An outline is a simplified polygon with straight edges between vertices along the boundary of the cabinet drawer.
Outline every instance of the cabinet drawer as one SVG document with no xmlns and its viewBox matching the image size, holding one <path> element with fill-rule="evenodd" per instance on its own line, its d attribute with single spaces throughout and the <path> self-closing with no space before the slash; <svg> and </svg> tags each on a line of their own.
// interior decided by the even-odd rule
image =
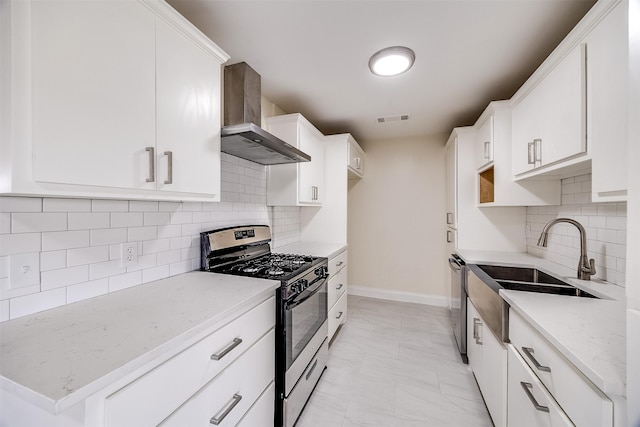
<svg viewBox="0 0 640 427">
<path fill-rule="evenodd" d="M 342 268 L 346 267 L 347 263 L 347 251 L 344 251 L 339 254 L 328 261 L 328 271 L 330 277 L 337 273 Z"/>
<path fill-rule="evenodd" d="M 613 403 L 524 320 L 513 310 L 509 311 L 509 331 L 510 341 L 525 361 L 575 424 L 581 426 L 613 426 Z"/>
<path fill-rule="evenodd" d="M 328 313 L 328 339 L 331 340 L 336 331 L 340 325 L 346 322 L 347 316 L 347 293 L 345 292 L 334 306 Z"/>
<path fill-rule="evenodd" d="M 332 276 L 328 283 L 328 298 L 327 305 L 329 309 L 333 306 L 340 297 L 346 292 L 347 288 L 347 268 L 342 268 L 336 275 Z"/>
<path fill-rule="evenodd" d="M 161 426 L 190 427 L 202 427 L 211 426 L 216 417 L 219 426 L 235 426 L 258 398 L 262 392 L 274 380 L 275 352 L 275 332 L 272 330 L 227 368 L 163 422 Z"/>
<path fill-rule="evenodd" d="M 275 298 L 271 298 L 172 358 L 107 398 L 105 407 L 106 425 L 114 427 L 156 425 L 237 358 L 270 329 L 275 325 Z M 218 355 L 218 360 L 212 360 L 213 355 Z M 237 339 L 243 340 L 238 344 Z"/>
<path fill-rule="evenodd" d="M 551 426 L 555 427 L 566 426 L 574 426 L 572 423 L 543 385 L 520 356 L 513 346 L 508 346 L 508 386 L 509 392 L 507 416 L 507 426 L 538 427 Z"/>
<path fill-rule="evenodd" d="M 238 424 L 237 427 L 273 427 L 274 413 L 275 389 L 273 381 L 270 385 L 262 394 Z"/>
</svg>

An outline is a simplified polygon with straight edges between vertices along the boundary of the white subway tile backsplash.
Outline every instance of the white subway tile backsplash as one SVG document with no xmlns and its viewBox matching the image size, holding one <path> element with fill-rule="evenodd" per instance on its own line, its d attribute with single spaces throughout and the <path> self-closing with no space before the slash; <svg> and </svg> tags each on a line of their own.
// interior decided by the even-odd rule
<svg viewBox="0 0 640 427">
<path fill-rule="evenodd" d="M 67 250 L 60 250 L 56 251 L 40 252 L 40 268 L 41 272 L 46 271 L 59 269 L 67 267 Z"/>
<path fill-rule="evenodd" d="M 71 267 L 72 266 L 84 265 L 108 261 L 109 259 L 109 245 L 104 245 L 102 246 L 95 246 L 87 248 L 67 249 L 67 266 Z"/>
<path fill-rule="evenodd" d="M 0 235 L 0 256 L 22 253 L 33 252 L 39 252 L 42 248 L 42 233 L 22 233 L 20 234 L 6 234 Z"/>
<path fill-rule="evenodd" d="M 43 212 L 91 212 L 91 199 L 71 199 L 49 198 L 45 198 L 42 200 L 43 204 Z"/>
<path fill-rule="evenodd" d="M 105 294 L 109 292 L 109 278 L 103 278 L 105 279 L 95 280 L 73 285 L 67 287 L 67 304 L 91 298 Z"/>
<path fill-rule="evenodd" d="M 222 153 L 222 201 L 205 203 L 51 198 L 0 197 L 0 283 L 5 289 L 0 296 L 0 321 L 71 303 L 188 271 L 200 269 L 200 246 L 199 235 L 201 231 L 246 224 L 272 224 L 272 247 L 299 241 L 301 208 L 297 207 L 266 207 L 266 167 Z M 43 285 L 9 290 L 8 268 L 2 268 L 8 261 L 8 254 L 40 252 L 40 276 Z M 121 266 L 121 242 L 138 242 L 138 263 L 125 268 Z M 65 229 L 52 228 L 61 226 L 62 217 L 66 219 Z M 12 229 L 12 215 L 16 218 L 17 230 Z"/>
<path fill-rule="evenodd" d="M 586 228 L 588 256 L 595 259 L 597 272 L 595 276 L 624 287 L 625 281 L 626 255 L 626 203 L 590 203 L 591 187 L 591 174 L 562 179 L 562 206 L 527 207 L 527 251 L 572 269 L 576 268 L 580 252 L 580 242 L 577 229 L 569 224 L 557 224 L 549 231 L 548 248 L 540 248 L 536 244 L 541 231 L 546 223 L 558 217 L 568 217 L 578 221 Z"/>
<path fill-rule="evenodd" d="M 68 214 L 69 230 L 81 230 L 102 229 L 110 228 L 110 217 L 109 213 L 78 213 L 74 212 Z"/>
<path fill-rule="evenodd" d="M 112 276 L 108 278 L 109 284 L 108 283 L 109 292 L 117 291 L 135 286 L 143 283 L 142 278 L 143 274 L 141 270 L 133 272 Z"/>
<path fill-rule="evenodd" d="M 9 276 L 10 266 L 9 262 L 10 264 L 9 256 L 3 256 L 1 257 L 0 258 L 0 278 L 10 277 Z"/>
<path fill-rule="evenodd" d="M 155 201 L 129 201 L 129 212 L 157 212 L 159 209 L 159 202 Z"/>
<path fill-rule="evenodd" d="M 43 272 L 41 272 L 41 288 L 43 291 L 71 285 L 84 282 L 89 280 L 89 266 L 86 265 L 71 267 Z"/>
<path fill-rule="evenodd" d="M 7 234 L 11 233 L 11 214 L 9 213 L 0 213 L 0 234 Z"/>
<path fill-rule="evenodd" d="M 111 228 L 136 227 L 143 226 L 143 213 L 137 212 L 129 212 L 123 213 L 118 212 L 114 213 L 111 213 Z"/>
<path fill-rule="evenodd" d="M 0 212 L 8 212 L 12 213 L 27 212 L 42 212 L 42 198 L 11 197 L 0 196 Z"/>
<path fill-rule="evenodd" d="M 105 229 L 91 230 L 90 234 L 90 238 L 91 246 L 95 246 L 108 245 L 127 242 L 128 233 L 128 229 L 124 228 L 119 228 L 115 229 Z"/>
<path fill-rule="evenodd" d="M 29 295 L 11 299 L 9 308 L 10 312 L 10 318 L 16 318 L 64 305 L 66 304 L 66 288 L 58 288 L 52 290 L 44 291 Z"/>
<path fill-rule="evenodd" d="M 129 209 L 129 201 L 123 200 L 92 200 L 92 212 L 127 212 Z"/>
<path fill-rule="evenodd" d="M 63 249 L 69 249 L 73 248 L 86 247 L 90 245 L 90 230 L 83 230 L 79 231 L 43 232 L 42 234 L 42 251 L 51 251 Z"/>
</svg>

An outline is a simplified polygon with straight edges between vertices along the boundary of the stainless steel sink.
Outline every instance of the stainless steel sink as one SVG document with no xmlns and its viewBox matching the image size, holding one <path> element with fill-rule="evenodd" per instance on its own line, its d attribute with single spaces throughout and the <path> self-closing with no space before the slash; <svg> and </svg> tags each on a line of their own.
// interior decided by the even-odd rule
<svg viewBox="0 0 640 427">
<path fill-rule="evenodd" d="M 577 288 L 562 280 L 534 268 L 529 268 L 491 265 L 481 265 L 467 264 L 469 272 L 467 280 L 467 295 L 488 327 L 500 341 L 508 342 L 508 316 L 509 306 L 499 295 L 500 289 L 505 289 L 530 292 L 597 298 L 589 293 Z"/>
<path fill-rule="evenodd" d="M 543 293 L 583 297 L 596 298 L 595 296 L 551 275 L 534 268 L 487 265 L 478 265 L 478 267 L 505 289 Z"/>
</svg>

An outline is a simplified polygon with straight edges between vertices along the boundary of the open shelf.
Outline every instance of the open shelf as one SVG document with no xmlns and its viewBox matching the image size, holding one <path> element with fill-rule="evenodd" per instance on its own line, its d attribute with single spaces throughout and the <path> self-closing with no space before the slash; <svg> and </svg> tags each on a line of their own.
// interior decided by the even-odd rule
<svg viewBox="0 0 640 427">
<path fill-rule="evenodd" d="M 492 166 L 479 174 L 479 203 L 490 203 L 494 202 L 494 167 Z"/>
</svg>

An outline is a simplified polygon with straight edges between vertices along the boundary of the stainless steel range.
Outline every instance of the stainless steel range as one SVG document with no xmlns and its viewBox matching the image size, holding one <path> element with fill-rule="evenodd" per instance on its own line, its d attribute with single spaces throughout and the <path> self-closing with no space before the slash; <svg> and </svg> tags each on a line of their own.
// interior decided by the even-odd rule
<svg viewBox="0 0 640 427">
<path fill-rule="evenodd" d="M 206 271 L 266 279 L 280 280 L 281 285 L 276 294 L 276 355 L 275 378 L 276 396 L 274 425 L 288 427 L 294 425 L 325 368 L 328 359 L 327 324 L 327 297 L 328 259 L 303 255 L 270 253 L 271 232 L 268 226 L 259 225 L 220 229 L 201 233 L 201 269 Z"/>
</svg>

